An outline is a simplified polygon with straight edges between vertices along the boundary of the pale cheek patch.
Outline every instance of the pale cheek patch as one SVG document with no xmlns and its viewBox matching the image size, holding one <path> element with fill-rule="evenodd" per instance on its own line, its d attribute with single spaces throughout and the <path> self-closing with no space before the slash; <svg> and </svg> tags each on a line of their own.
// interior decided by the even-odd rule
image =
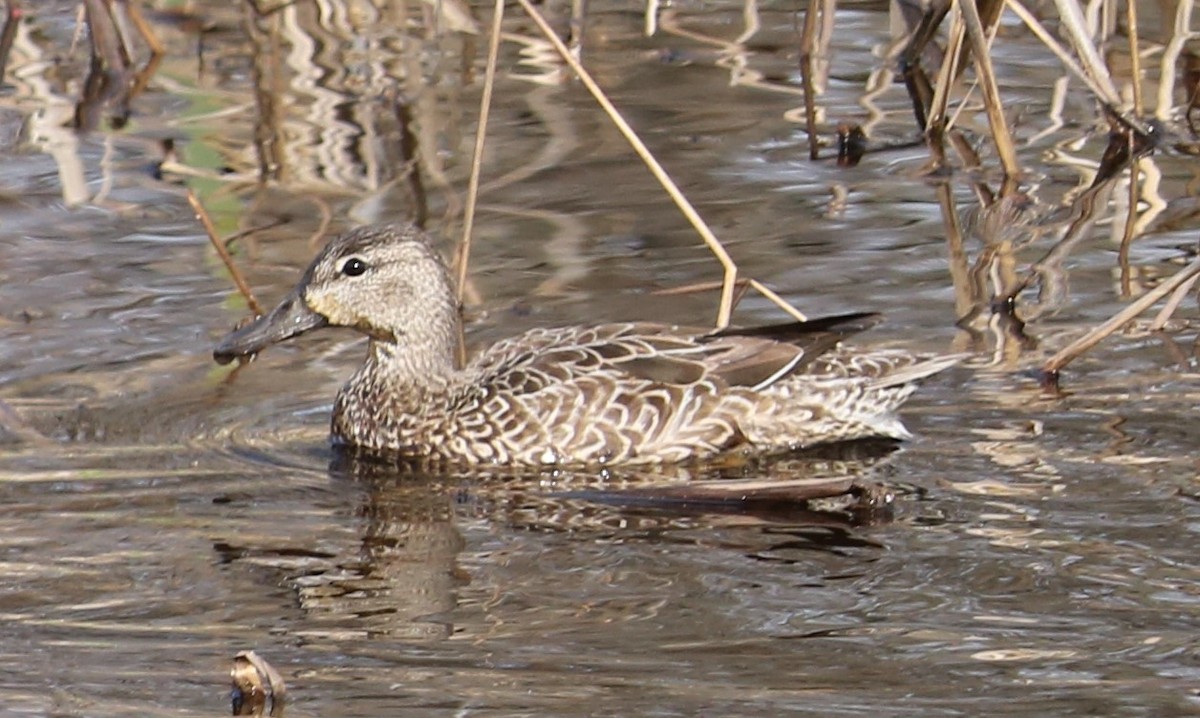
<svg viewBox="0 0 1200 718">
<path fill-rule="evenodd" d="M 334 296 L 327 294 L 316 293 L 311 291 L 304 292 L 304 300 L 307 306 L 313 311 L 323 316 L 330 321 L 334 323 L 340 323 L 345 318 L 341 316 L 341 306 Z"/>
</svg>

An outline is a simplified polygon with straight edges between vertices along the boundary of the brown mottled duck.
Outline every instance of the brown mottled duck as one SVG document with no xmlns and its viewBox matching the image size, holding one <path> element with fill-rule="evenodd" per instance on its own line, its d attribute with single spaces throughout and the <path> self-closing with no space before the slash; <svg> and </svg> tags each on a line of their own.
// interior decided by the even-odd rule
<svg viewBox="0 0 1200 718">
<path fill-rule="evenodd" d="M 422 231 L 406 224 L 361 227 L 331 241 L 311 264 L 294 290 L 270 313 L 223 338 L 213 355 L 220 362 L 253 355 L 269 345 L 326 326 L 350 327 L 370 337 L 366 360 L 337 394 L 332 413 L 332 433 L 335 443 L 408 459 L 470 465 L 541 465 L 658 464 L 709 460 L 729 452 L 772 455 L 822 443 L 870 437 L 909 438 L 894 411 L 916 389 L 916 382 L 954 364 L 960 357 L 921 357 L 900 350 L 856 350 L 840 346 L 840 337 L 863 328 L 872 315 L 857 314 L 775 326 L 716 331 L 640 322 L 535 329 L 483 349 L 461 369 L 454 366 L 460 321 L 451 274 Z"/>
</svg>

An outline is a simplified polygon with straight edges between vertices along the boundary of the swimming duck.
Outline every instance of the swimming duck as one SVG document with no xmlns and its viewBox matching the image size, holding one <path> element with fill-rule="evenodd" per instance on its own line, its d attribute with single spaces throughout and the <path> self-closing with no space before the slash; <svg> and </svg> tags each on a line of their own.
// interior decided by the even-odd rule
<svg viewBox="0 0 1200 718">
<path fill-rule="evenodd" d="M 332 413 L 332 438 L 337 444 L 408 459 L 470 465 L 539 465 L 660 464 L 701 460 L 736 451 L 758 454 L 781 453 L 821 443 L 869 437 L 909 438 L 894 411 L 916 389 L 916 382 L 954 364 L 960 356 L 924 358 L 899 350 L 856 351 L 839 346 L 840 337 L 869 325 L 872 315 L 856 314 L 775 326 L 716 331 L 640 322 L 535 329 L 485 348 L 460 370 L 455 364 L 460 319 L 451 274 L 424 232 L 409 224 L 360 227 L 331 241 L 315 258 L 293 291 L 266 315 L 227 335 L 213 352 L 218 363 L 253 355 L 267 346 L 325 326 L 350 327 L 370 337 L 366 360 L 337 394 Z"/>
</svg>

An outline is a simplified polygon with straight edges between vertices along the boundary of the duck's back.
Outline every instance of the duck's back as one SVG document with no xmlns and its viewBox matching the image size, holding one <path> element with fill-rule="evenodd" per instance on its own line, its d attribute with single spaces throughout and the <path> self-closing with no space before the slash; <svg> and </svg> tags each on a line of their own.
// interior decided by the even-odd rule
<svg viewBox="0 0 1200 718">
<path fill-rule="evenodd" d="M 484 463 L 573 464 L 679 462 L 747 446 L 759 451 L 773 452 L 821 442 L 870 435 L 907 436 L 890 412 L 912 392 L 911 378 L 929 373 L 919 369 L 900 382 L 887 382 L 886 375 L 918 366 L 918 360 L 903 352 L 853 353 L 834 349 L 840 334 L 816 328 L 806 332 L 791 331 L 791 341 L 779 341 L 777 332 L 709 333 L 660 324 L 632 323 L 536 330 L 495 344 L 476 357 L 461 374 L 447 404 L 438 449 L 446 457 Z"/>
</svg>

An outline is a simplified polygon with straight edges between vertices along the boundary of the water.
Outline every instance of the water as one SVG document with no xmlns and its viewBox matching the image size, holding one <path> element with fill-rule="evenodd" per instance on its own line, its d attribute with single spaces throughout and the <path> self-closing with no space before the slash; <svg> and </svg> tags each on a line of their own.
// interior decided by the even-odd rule
<svg viewBox="0 0 1200 718">
<path fill-rule="evenodd" d="M 330 400 L 364 349 L 352 336 L 331 331 L 272 349 L 235 374 L 210 362 L 213 341 L 246 313 L 183 196 L 192 188 L 224 234 L 256 229 L 238 242 L 239 262 L 266 303 L 281 297 L 329 230 L 411 214 L 424 193 L 431 230 L 455 236 L 480 92 L 462 57 L 481 68 L 482 38 L 432 32 L 416 7 L 302 3 L 256 19 L 241 5 L 200 8 L 207 32 L 165 14 L 148 14 L 170 51 L 121 130 L 104 119 L 83 135 L 68 127 L 87 67 L 83 50 L 70 54 L 74 4 L 49 1 L 29 10 L 10 63 L 2 106 L 0 394 L 8 409 L 0 454 L 0 713 L 15 715 L 211 715 L 228 710 L 227 670 L 235 652 L 253 647 L 289 681 L 289 713 L 305 715 L 1181 715 L 1198 713 L 1198 509 L 1194 300 L 1186 300 L 1169 335 L 1149 334 L 1144 320 L 1069 366 L 1061 399 L 1043 397 L 1027 371 L 1123 305 L 1117 250 L 1128 187 L 1119 185 L 1066 265 L 1064 288 L 1016 341 L 993 321 L 988 302 L 1004 277 L 1021 275 L 1053 246 L 1055 236 L 1023 234 L 992 264 L 973 235 L 959 258 L 948 242 L 936 181 L 926 179 L 903 86 L 884 84 L 867 111 L 863 87 L 886 68 L 887 12 L 873 3 L 838 9 L 825 116 L 868 123 L 873 142 L 891 146 L 850 169 L 806 160 L 806 136 L 786 115 L 800 105 L 792 8 L 763 3 L 747 64 L 764 82 L 731 86 L 740 58 L 694 33 L 731 43 L 744 29 L 743 7 L 730 3 L 675 5 L 647 38 L 640 6 L 593 2 L 585 51 L 588 65 L 721 237 L 742 268 L 812 314 L 881 309 L 888 319 L 860 341 L 927 351 L 973 351 L 974 359 L 926 384 L 904 413 L 919 438 L 880 462 L 826 465 L 884 483 L 897 494 L 892 520 L 850 524 L 844 515 L 684 506 L 620 499 L 637 476 L 402 476 L 338 461 L 325 441 Z M 532 326 L 637 318 L 704 324 L 716 314 L 712 292 L 660 296 L 656 291 L 719 278 L 716 264 L 579 86 L 535 82 L 554 68 L 513 41 L 503 47 L 473 262 L 470 342 L 481 345 Z M 1012 27 L 994 53 L 1041 223 L 1085 188 L 1105 142 L 1085 95 L 1071 95 L 1060 130 L 1049 119 L 1056 65 L 1027 63 L 1040 46 Z M 1153 156 L 1163 211 L 1147 204 L 1145 233 L 1132 245 L 1129 287 L 1134 294 L 1177 269 L 1196 245 L 1196 160 L 1169 151 Z M 961 216 L 980 215 L 973 175 L 958 172 L 947 186 Z M 403 179 L 402 126 L 421 150 L 421 189 Z M 742 323 L 783 319 L 767 301 L 749 294 L 736 315 Z M 155 176 L 164 137 L 174 139 L 179 159 Z M 387 99 L 395 91 L 408 100 L 405 123 Z M 984 130 L 983 114 L 970 104 L 963 123 Z M 530 27 L 513 13 L 506 30 L 525 36 Z M 1019 302 L 1037 308 L 1037 285 Z"/>
</svg>

